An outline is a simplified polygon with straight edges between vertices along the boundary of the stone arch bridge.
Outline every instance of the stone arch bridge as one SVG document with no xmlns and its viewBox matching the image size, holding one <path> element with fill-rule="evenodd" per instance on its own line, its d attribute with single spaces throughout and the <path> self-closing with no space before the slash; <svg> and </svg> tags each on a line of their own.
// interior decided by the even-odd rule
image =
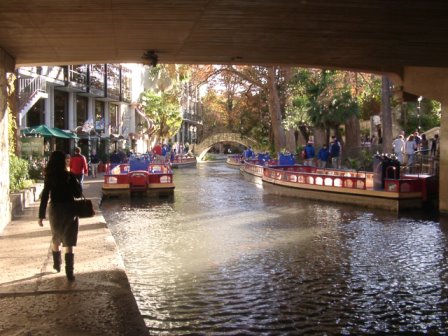
<svg viewBox="0 0 448 336">
<path fill-rule="evenodd" d="M 255 152 L 259 151 L 260 149 L 257 142 L 251 138 L 245 137 L 238 133 L 218 133 L 210 136 L 206 138 L 199 144 L 195 145 L 194 152 L 199 161 L 201 161 L 210 148 L 214 145 L 221 142 L 232 142 L 237 143 L 243 145 L 247 147 L 251 146 Z"/>
</svg>

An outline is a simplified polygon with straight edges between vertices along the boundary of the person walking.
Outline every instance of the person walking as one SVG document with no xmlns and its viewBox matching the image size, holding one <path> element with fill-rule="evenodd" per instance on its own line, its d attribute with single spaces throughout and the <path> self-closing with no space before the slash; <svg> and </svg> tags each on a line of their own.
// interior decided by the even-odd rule
<svg viewBox="0 0 448 336">
<path fill-rule="evenodd" d="M 84 176 L 88 174 L 88 168 L 86 158 L 81 154 L 81 150 L 80 147 L 75 147 L 74 152 L 75 154 L 71 157 L 70 164 L 70 172 L 73 173 L 80 183 L 82 187 L 82 185 L 84 178 Z"/>
<path fill-rule="evenodd" d="M 52 234 L 51 245 L 53 260 L 53 268 L 59 273 L 61 269 L 61 244 L 65 249 L 65 266 L 66 276 L 69 281 L 74 281 L 74 254 L 73 248 L 77 243 L 78 229 L 79 223 L 78 219 L 70 209 L 74 209 L 74 199 L 82 196 L 82 188 L 76 176 L 67 170 L 65 159 L 65 154 L 61 151 L 53 151 L 45 169 L 44 187 L 41 196 L 39 211 L 38 225 L 43 227 L 43 221 L 46 217 L 47 204 L 48 206 L 48 217 Z"/>
<path fill-rule="evenodd" d="M 96 152 L 96 150 L 92 150 L 92 152 L 90 158 L 91 169 L 92 177 L 95 178 L 97 177 L 98 170 L 98 166 L 100 161 L 98 156 Z"/>
</svg>

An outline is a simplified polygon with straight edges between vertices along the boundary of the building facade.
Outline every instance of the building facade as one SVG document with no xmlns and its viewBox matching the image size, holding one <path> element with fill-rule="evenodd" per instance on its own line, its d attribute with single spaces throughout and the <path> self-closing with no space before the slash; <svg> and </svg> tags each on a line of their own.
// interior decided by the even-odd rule
<svg viewBox="0 0 448 336">
<path fill-rule="evenodd" d="M 78 139 L 71 140 L 55 138 L 51 148 L 45 147 L 49 150 L 58 149 L 71 153 L 75 145 L 81 147 L 83 154 L 88 156 L 94 148 L 105 161 L 109 153 L 115 150 L 129 150 L 131 143 L 128 135 L 135 131 L 135 118 L 132 107 L 133 95 L 133 69 L 131 65 L 113 64 L 82 64 L 82 65 L 27 67 L 17 69 L 18 117 L 18 125 L 20 129 L 41 125 L 71 131 L 77 135 Z"/>
<path fill-rule="evenodd" d="M 145 118 L 135 112 L 140 93 L 147 89 L 145 85 L 149 70 L 141 64 L 81 64 L 79 65 L 27 67 L 17 69 L 18 125 L 21 130 L 41 125 L 73 132 L 78 139 L 64 139 L 56 138 L 46 141 L 44 155 L 47 156 L 52 150 L 59 149 L 71 154 L 74 147 L 79 146 L 85 156 L 89 157 L 93 150 L 97 152 L 103 162 L 107 161 L 110 154 L 115 151 L 143 153 L 151 149 L 151 140 L 143 129 L 146 124 Z M 182 84 L 179 100 L 181 113 L 183 120 L 180 130 L 170 141 L 181 144 L 195 145 L 200 140 L 202 132 L 202 104 L 198 87 L 187 82 Z"/>
</svg>

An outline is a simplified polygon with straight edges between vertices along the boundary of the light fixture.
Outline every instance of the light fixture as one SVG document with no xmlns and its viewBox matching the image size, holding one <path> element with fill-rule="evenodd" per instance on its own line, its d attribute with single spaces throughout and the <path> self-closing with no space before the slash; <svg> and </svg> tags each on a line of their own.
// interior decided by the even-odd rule
<svg viewBox="0 0 448 336">
<path fill-rule="evenodd" d="M 421 106 L 421 102 L 423 98 L 421 95 L 417 100 L 418 100 L 417 113 L 418 120 L 417 131 L 420 132 L 420 122 Z"/>
<path fill-rule="evenodd" d="M 143 63 L 147 65 L 153 66 L 153 67 L 157 66 L 158 62 L 158 56 L 154 50 L 149 50 L 143 54 L 142 58 L 144 61 Z"/>
</svg>

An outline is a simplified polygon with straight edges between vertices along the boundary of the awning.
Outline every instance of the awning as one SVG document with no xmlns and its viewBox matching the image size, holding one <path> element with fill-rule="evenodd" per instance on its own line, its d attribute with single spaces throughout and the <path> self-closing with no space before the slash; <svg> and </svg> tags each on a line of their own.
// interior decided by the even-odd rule
<svg viewBox="0 0 448 336">
<path fill-rule="evenodd" d="M 45 125 L 40 125 L 38 126 L 30 127 L 20 130 L 21 134 L 26 136 L 39 135 L 46 138 L 54 137 L 58 138 L 67 139 L 78 139 L 78 138 L 75 134 L 70 131 L 65 131 L 58 128 L 51 128 Z"/>
</svg>

